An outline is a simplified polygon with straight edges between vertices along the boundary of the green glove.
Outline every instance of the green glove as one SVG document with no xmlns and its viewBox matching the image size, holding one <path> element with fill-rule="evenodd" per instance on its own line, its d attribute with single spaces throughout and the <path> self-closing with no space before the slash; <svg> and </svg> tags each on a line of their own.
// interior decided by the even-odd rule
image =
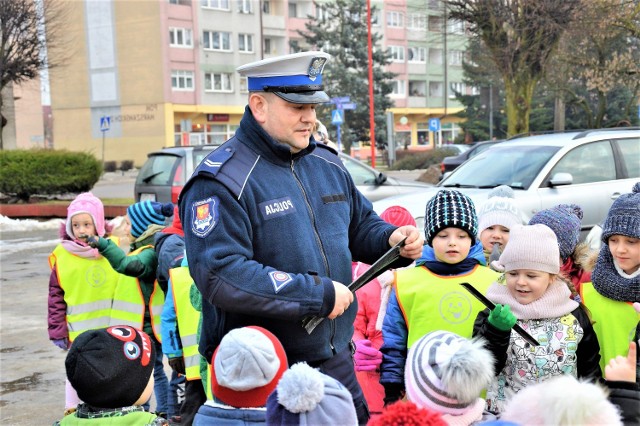
<svg viewBox="0 0 640 426">
<path fill-rule="evenodd" d="M 496 304 L 496 306 L 490 313 L 488 318 L 488 322 L 496 328 L 502 331 L 508 331 L 516 324 L 517 320 L 515 316 L 511 311 L 509 305 Z"/>
</svg>

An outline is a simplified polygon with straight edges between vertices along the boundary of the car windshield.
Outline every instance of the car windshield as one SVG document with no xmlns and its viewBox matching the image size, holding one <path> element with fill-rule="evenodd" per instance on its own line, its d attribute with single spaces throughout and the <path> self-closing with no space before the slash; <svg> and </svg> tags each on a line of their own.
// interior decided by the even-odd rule
<svg viewBox="0 0 640 426">
<path fill-rule="evenodd" d="M 501 185 L 507 185 L 515 189 L 528 189 L 532 182 L 554 153 L 558 151 L 560 147 L 546 146 L 510 146 L 506 144 L 499 144 L 476 156 L 456 169 L 448 178 L 441 182 L 439 186 L 448 187 L 491 188 Z"/>
</svg>

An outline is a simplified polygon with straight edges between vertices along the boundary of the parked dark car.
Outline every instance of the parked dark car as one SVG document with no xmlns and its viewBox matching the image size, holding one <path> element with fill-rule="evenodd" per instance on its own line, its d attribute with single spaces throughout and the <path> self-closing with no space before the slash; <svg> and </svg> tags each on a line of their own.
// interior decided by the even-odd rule
<svg viewBox="0 0 640 426">
<path fill-rule="evenodd" d="M 454 156 L 445 157 L 441 163 L 441 173 L 451 172 L 468 159 L 473 157 L 478 154 L 482 152 L 491 146 L 504 140 L 493 140 L 491 141 L 484 141 L 475 143 L 471 145 L 469 149 L 465 151 L 458 155 Z"/>
<path fill-rule="evenodd" d="M 138 174 L 134 187 L 134 197 L 137 202 L 146 200 L 177 203 L 178 195 L 196 167 L 212 150 L 216 149 L 219 145 L 201 145 L 197 146 L 171 147 L 149 153 L 148 158 Z M 417 181 L 403 180 L 389 177 L 377 170 L 345 154 L 340 153 L 340 158 L 351 176 L 357 188 L 372 202 L 381 199 L 429 188 L 433 185 Z"/>
</svg>

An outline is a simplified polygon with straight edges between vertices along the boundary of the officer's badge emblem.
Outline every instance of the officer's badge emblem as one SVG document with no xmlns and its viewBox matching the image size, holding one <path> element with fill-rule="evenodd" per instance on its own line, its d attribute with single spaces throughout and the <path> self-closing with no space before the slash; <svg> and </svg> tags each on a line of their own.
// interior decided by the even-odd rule
<svg viewBox="0 0 640 426">
<path fill-rule="evenodd" d="M 284 272 L 280 271 L 273 271 L 269 273 L 272 283 L 274 287 L 275 293 L 277 293 L 285 286 L 289 283 L 293 281 L 293 278 L 288 274 Z"/>
<path fill-rule="evenodd" d="M 215 196 L 204 200 L 196 202 L 192 205 L 192 230 L 195 235 L 201 238 L 203 238 L 207 236 L 215 226 L 218 220 L 218 209 L 219 199 Z"/>
<path fill-rule="evenodd" d="M 314 81 L 318 75 L 321 75 L 324 66 L 327 60 L 327 58 L 318 57 L 314 57 L 311 62 L 308 72 L 309 78 L 311 81 Z"/>
</svg>

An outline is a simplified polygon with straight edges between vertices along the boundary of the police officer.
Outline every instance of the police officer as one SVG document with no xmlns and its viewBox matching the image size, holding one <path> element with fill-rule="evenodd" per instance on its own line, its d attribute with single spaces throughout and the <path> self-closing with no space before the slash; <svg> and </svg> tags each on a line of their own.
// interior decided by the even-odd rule
<svg viewBox="0 0 640 426">
<path fill-rule="evenodd" d="M 222 338 L 231 329 L 252 325 L 264 327 L 274 333 L 284 345 L 290 364 L 304 361 L 339 380 L 352 392 L 359 421 L 366 424 L 369 414 L 354 372 L 350 343 L 357 307 L 353 295 L 344 284 L 351 282 L 351 259 L 371 264 L 391 247 L 406 237 L 406 242 L 396 266 L 404 266 L 421 255 L 424 238 L 414 226 L 395 227 L 386 223 L 375 214 L 369 201 L 358 191 L 335 151 L 312 138 L 316 118 L 315 105 L 330 101 L 322 86 L 322 71 L 330 55 L 316 51 L 271 58 L 238 67 L 238 72 L 248 79 L 249 101 L 235 136 L 211 153 L 196 170 L 180 195 L 180 214 L 184 229 L 190 271 L 203 298 L 203 324 L 199 351 L 208 360 Z M 306 316 L 328 317 L 309 335 L 300 323 Z"/>
</svg>

